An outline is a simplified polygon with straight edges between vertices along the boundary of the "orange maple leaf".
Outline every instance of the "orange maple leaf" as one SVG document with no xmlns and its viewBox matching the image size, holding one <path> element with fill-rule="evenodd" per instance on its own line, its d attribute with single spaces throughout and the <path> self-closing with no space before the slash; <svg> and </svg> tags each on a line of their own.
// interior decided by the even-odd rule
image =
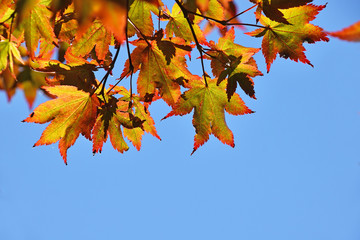
<svg viewBox="0 0 360 240">
<path fill-rule="evenodd" d="M 290 24 L 279 23 L 268 18 L 262 15 L 259 22 L 266 27 L 260 28 L 254 31 L 246 33 L 251 36 L 258 37 L 263 37 L 262 44 L 262 51 L 265 57 L 268 73 L 272 62 L 276 59 L 276 55 L 279 53 L 280 57 L 286 58 L 290 58 L 291 60 L 303 62 L 313 66 L 304 54 L 305 49 L 302 44 L 305 42 L 314 43 L 317 41 L 329 41 L 326 33 L 319 27 L 308 23 L 316 18 L 315 17 L 321 10 L 325 8 L 325 5 L 317 6 L 310 4 L 309 5 L 283 10 L 284 17 L 288 20 Z"/>
<path fill-rule="evenodd" d="M 105 95 L 106 99 L 106 103 L 99 109 L 99 114 L 92 132 L 93 146 L 93 153 L 101 152 L 103 143 L 107 141 L 107 137 L 110 136 L 110 140 L 114 148 L 121 153 L 130 149 L 124 140 L 123 134 L 130 140 L 137 150 L 140 150 L 142 137 L 146 131 L 147 132 L 160 139 L 156 131 L 154 120 L 151 118 L 150 114 L 147 110 L 147 107 L 140 102 L 140 97 L 134 94 L 130 99 L 130 92 L 123 87 L 114 87 L 112 91 L 107 95 Z M 112 95 L 119 94 L 124 96 L 117 99 Z"/>
<path fill-rule="evenodd" d="M 155 123 L 148 110 L 148 103 L 143 103 L 144 99 L 135 94 L 130 95 L 130 92 L 126 88 L 122 87 L 115 87 L 113 90 L 113 94 L 119 94 L 124 97 L 119 98 L 118 107 L 118 115 L 125 119 L 128 118 L 132 119 L 132 127 L 124 127 L 124 134 L 133 144 L 138 150 L 140 150 L 142 137 L 145 132 L 149 133 L 160 140 L 162 140 L 157 133 L 155 126 Z M 137 123 L 141 122 L 141 125 L 137 127 L 133 127 L 137 121 Z M 129 108 L 129 102 L 130 104 L 131 108 Z"/>
<path fill-rule="evenodd" d="M 92 23 L 95 18 L 99 18 L 103 23 L 106 29 L 114 34 L 114 36 L 118 42 L 122 42 L 125 38 L 125 31 L 127 22 L 126 18 L 127 14 L 126 5 L 126 1 L 124 0 L 111 1 L 105 0 L 74 0 L 75 10 L 77 13 L 80 28 L 79 31 L 83 31 L 83 30 L 88 28 Z"/>
<path fill-rule="evenodd" d="M 66 165 L 67 163 L 67 149 L 74 144 L 80 133 L 90 140 L 91 138 L 91 131 L 94 125 L 96 119 L 99 102 L 98 98 L 94 95 L 80 90 L 73 86 L 67 86 L 46 87 L 42 88 L 52 95 L 57 96 L 57 98 L 46 102 L 39 105 L 23 122 L 32 122 L 42 124 L 48 122 L 52 121 L 43 132 L 39 140 L 33 146 L 48 145 L 59 141 L 59 149 Z"/>
<path fill-rule="evenodd" d="M 124 140 L 121 128 L 122 123 L 118 120 L 117 116 L 117 99 L 111 96 L 107 96 L 107 103 L 99 109 L 99 113 L 93 128 L 92 133 L 93 150 L 93 154 L 100 152 L 101 154 L 103 143 L 107 141 L 107 137 L 109 136 L 114 149 L 122 153 L 130 149 Z"/>
<path fill-rule="evenodd" d="M 75 37 L 74 41 L 67 51 L 65 55 L 65 59 L 69 60 L 67 54 L 78 57 L 84 57 L 90 53 L 95 46 L 96 57 L 100 60 L 105 60 L 106 55 L 109 51 L 109 46 L 111 42 L 111 35 L 105 28 L 101 21 L 97 20 L 93 20 L 95 21 L 84 31 L 79 32 Z"/>
<path fill-rule="evenodd" d="M 352 41 L 356 42 L 360 41 L 360 20 L 352 25 L 339 31 L 334 32 L 330 32 L 329 35 L 336 37 L 340 39 L 348 41 Z"/>
</svg>

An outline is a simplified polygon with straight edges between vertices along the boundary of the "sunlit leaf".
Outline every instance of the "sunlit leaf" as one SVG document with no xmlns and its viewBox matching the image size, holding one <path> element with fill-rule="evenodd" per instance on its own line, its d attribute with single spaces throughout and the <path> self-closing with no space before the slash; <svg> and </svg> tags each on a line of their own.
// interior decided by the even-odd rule
<svg viewBox="0 0 360 240">
<path fill-rule="evenodd" d="M 52 121 L 43 132 L 39 140 L 33 146 L 48 145 L 59 141 L 59 149 L 65 163 L 67 163 L 67 149 L 74 144 L 80 133 L 90 140 L 91 138 L 91 131 L 94 125 L 96 119 L 97 109 L 99 102 L 96 96 L 86 92 L 79 90 L 75 87 L 71 86 L 57 86 L 53 87 L 43 87 L 44 90 L 57 97 L 56 99 L 50 100 L 39 105 L 29 117 L 24 120 L 24 122 L 32 122 L 41 124 Z"/>
<path fill-rule="evenodd" d="M 148 42 L 143 40 L 133 41 L 132 44 L 136 46 L 131 55 L 133 60 L 133 64 L 135 72 L 140 70 L 139 76 L 137 82 L 139 97 L 144 97 L 147 95 L 154 95 L 158 87 L 160 93 L 164 101 L 171 105 L 175 104 L 181 94 L 180 87 L 177 81 L 179 79 L 189 79 L 194 77 L 187 68 L 186 61 L 184 56 L 191 51 L 191 47 L 187 45 L 182 45 L 180 41 L 176 42 L 177 38 L 170 41 L 159 38 Z M 122 75 L 129 73 L 129 63 L 128 61 Z"/>
<path fill-rule="evenodd" d="M 257 21 L 260 19 L 261 15 L 261 11 L 263 11 L 266 16 L 270 19 L 277 22 L 281 23 L 290 24 L 290 23 L 283 13 L 280 9 L 287 9 L 295 7 L 303 6 L 313 1 L 314 0 L 249 0 L 252 2 L 258 4 L 258 6 L 256 12 L 256 17 Z"/>
<path fill-rule="evenodd" d="M 258 37 L 263 37 L 262 44 L 262 51 L 265 57 L 268 73 L 271 65 L 276 58 L 277 54 L 284 58 L 289 58 L 297 62 L 298 61 L 312 65 L 305 55 L 303 44 L 305 42 L 310 43 L 314 43 L 317 41 L 327 41 L 329 40 L 326 33 L 319 27 L 309 23 L 310 21 L 314 20 L 316 15 L 323 9 L 325 8 L 325 5 L 317 6 L 309 4 L 309 5 L 293 8 L 286 10 L 282 10 L 284 17 L 288 20 L 290 24 L 279 23 L 271 20 L 265 16 L 261 16 L 260 22 L 265 28 L 260 28 L 252 32 L 247 33 L 248 35 Z"/>
<path fill-rule="evenodd" d="M 228 127 L 225 121 L 225 111 L 233 115 L 240 115 L 252 113 L 250 109 L 246 107 L 239 95 L 235 93 L 229 101 L 225 90 L 226 85 L 224 81 L 218 85 L 217 83 L 217 79 L 208 79 L 208 87 L 206 87 L 204 81 L 197 79 L 195 79 L 189 83 L 190 89 L 183 94 L 172 110 L 165 118 L 175 115 L 185 115 L 190 113 L 194 108 L 193 122 L 192 122 L 196 132 L 194 139 L 194 146 L 193 153 L 208 140 L 210 134 L 214 134 L 220 141 L 233 147 L 235 146 L 234 141 L 233 133 Z"/>
<path fill-rule="evenodd" d="M 159 0 L 131 0 L 129 6 L 130 4 L 130 7 L 128 15 L 131 20 L 135 25 L 143 34 L 147 36 L 151 36 L 153 33 L 154 28 L 151 13 L 158 15 L 159 11 L 159 7 L 163 5 L 163 3 Z M 134 27 L 130 24 L 128 24 L 128 35 L 131 36 L 135 35 L 136 31 Z"/>
<path fill-rule="evenodd" d="M 166 33 L 168 38 L 170 38 L 174 35 L 185 40 L 190 42 L 194 42 L 195 41 L 186 18 L 184 18 L 184 15 L 180 8 L 177 4 L 174 4 L 172 9 L 172 13 L 168 12 L 169 17 L 169 21 L 167 25 L 166 24 L 165 33 Z M 204 43 L 205 41 L 205 37 L 199 26 L 197 24 L 203 19 L 199 18 L 201 17 L 195 16 L 193 22 L 193 28 L 196 35 L 197 39 L 200 43 Z"/>
<path fill-rule="evenodd" d="M 255 98 L 254 84 L 252 78 L 263 74 L 258 69 L 255 60 L 251 57 L 261 49 L 244 47 L 234 43 L 235 37 L 234 28 L 231 28 L 224 37 L 220 38 L 217 44 L 212 41 L 211 40 L 209 45 L 211 50 L 207 51 L 206 58 L 210 59 L 213 74 L 218 78 L 218 83 L 219 83 L 227 78 L 227 93 L 229 100 L 236 90 L 238 82 L 240 86 L 250 97 Z"/>
<path fill-rule="evenodd" d="M 25 41 L 27 47 L 31 58 L 35 58 L 35 53 L 38 47 L 39 42 L 40 38 L 42 38 L 50 44 L 58 44 L 54 33 L 53 24 L 50 23 L 50 18 L 52 15 L 51 11 L 47 7 L 47 6 L 40 3 L 36 3 L 31 9 L 27 9 L 28 12 L 23 19 L 22 23 L 24 31 Z"/>
</svg>

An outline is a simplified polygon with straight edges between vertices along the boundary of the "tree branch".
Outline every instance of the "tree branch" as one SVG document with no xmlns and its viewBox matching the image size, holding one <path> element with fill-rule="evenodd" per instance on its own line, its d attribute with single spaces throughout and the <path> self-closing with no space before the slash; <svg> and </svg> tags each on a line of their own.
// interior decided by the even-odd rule
<svg viewBox="0 0 360 240">
<path fill-rule="evenodd" d="M 257 6 L 257 4 L 245 10 L 231 18 L 227 20 L 221 20 L 217 19 L 207 16 L 194 12 L 187 10 L 186 10 L 187 12 L 203 18 L 209 21 L 210 20 L 218 23 L 224 26 L 238 25 L 243 26 L 249 26 L 262 28 L 266 28 L 266 27 L 259 25 L 254 24 L 240 23 L 230 23 L 230 21 L 248 11 Z"/>
</svg>

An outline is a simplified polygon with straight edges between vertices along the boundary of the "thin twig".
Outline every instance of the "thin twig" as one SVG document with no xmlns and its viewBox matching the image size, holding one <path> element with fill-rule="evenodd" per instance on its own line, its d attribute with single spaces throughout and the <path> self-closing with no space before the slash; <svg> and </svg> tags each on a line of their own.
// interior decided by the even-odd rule
<svg viewBox="0 0 360 240">
<path fill-rule="evenodd" d="M 255 4 L 255 5 L 243 11 L 238 14 L 227 20 L 225 21 L 228 22 L 243 14 L 248 11 L 252 9 L 258 5 L 259 4 Z"/>
<path fill-rule="evenodd" d="M 130 51 L 129 41 L 128 32 L 128 26 L 126 23 L 125 35 L 126 33 L 126 43 L 128 56 L 129 64 L 129 71 L 131 72 L 130 79 L 130 95 L 129 108 L 131 107 L 132 101 L 132 78 L 134 70 L 134 65 L 133 67 Z M 150 47 L 151 45 L 146 38 L 146 37 L 135 25 L 131 20 L 129 17 L 129 0 L 126 0 L 127 10 L 127 18 L 128 20 L 136 30 L 137 31 L 138 31 L 147 43 Z"/>
<path fill-rule="evenodd" d="M 240 23 L 226 23 L 225 25 L 229 26 L 236 25 L 245 26 L 249 26 L 261 28 L 267 28 L 267 27 L 255 24 Z"/>
<path fill-rule="evenodd" d="M 127 74 L 122 77 L 113 85 L 111 87 L 107 92 L 107 94 L 110 92 L 112 92 L 110 91 L 114 89 L 113 88 L 119 84 L 126 76 L 130 71 L 130 70 L 126 73 Z"/>
<path fill-rule="evenodd" d="M 105 86 L 106 82 L 115 65 L 115 61 L 116 63 L 120 50 L 121 46 L 120 43 L 117 49 L 114 57 L 110 65 L 109 64 L 109 68 L 106 73 L 102 79 L 99 84 L 91 95 L 93 95 L 95 92 L 99 87 L 102 83 L 102 88 L 100 92 L 104 99 L 105 101 L 105 94 L 104 96 Z"/>
<path fill-rule="evenodd" d="M 11 41 L 12 29 L 15 16 L 15 12 L 13 12 L 10 17 L 11 18 L 11 22 L 9 31 L 9 35 L 8 37 L 9 43 Z"/>
<path fill-rule="evenodd" d="M 132 78 L 134 70 L 134 65 L 133 67 L 131 56 L 129 43 L 128 39 L 127 26 L 126 29 L 126 43 L 128 56 L 129 64 L 129 72 L 131 73 L 130 78 L 130 98 L 132 101 Z M 150 44 L 149 42 L 148 44 Z"/>
<path fill-rule="evenodd" d="M 221 20 L 217 19 L 207 16 L 194 12 L 186 10 L 187 12 L 203 18 L 209 21 L 210 20 L 218 23 L 225 26 L 237 25 L 244 26 L 249 26 L 262 28 L 266 28 L 266 27 L 259 25 L 254 24 L 240 23 L 230 23 L 230 21 L 253 8 L 258 5 L 256 4 L 248 9 L 243 11 L 242 12 L 227 20 Z"/>
</svg>

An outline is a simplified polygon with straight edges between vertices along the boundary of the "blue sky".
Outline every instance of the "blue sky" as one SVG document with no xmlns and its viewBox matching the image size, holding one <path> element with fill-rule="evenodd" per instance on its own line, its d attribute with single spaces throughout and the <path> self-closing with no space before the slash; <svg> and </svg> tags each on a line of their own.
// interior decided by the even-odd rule
<svg viewBox="0 0 360 240">
<path fill-rule="evenodd" d="M 192 116 L 175 117 L 160 121 L 170 110 L 163 102 L 154 103 L 150 110 L 157 124 L 157 129 L 162 141 L 148 135 L 144 137 L 142 150 L 138 152 L 133 148 L 124 154 L 117 153 L 108 142 L 100 155 L 92 156 L 90 142 L 80 138 L 68 152 L 68 166 L 64 165 L 56 145 L 32 148 L 44 129 L 43 125 L 20 123 L 30 112 L 21 92 L 17 93 L 11 103 L 7 103 L 4 92 L 0 93 L 0 239 L 9 240 L 118 239 L 135 240 L 146 239 L 163 240 L 234 239 L 259 240 L 267 239 L 282 240 L 360 240 L 360 92 L 359 63 L 360 43 L 348 43 L 332 38 L 330 43 L 305 44 L 307 57 L 315 67 L 278 58 L 274 63 L 269 74 L 255 78 L 255 89 L 258 100 L 253 100 L 240 93 L 247 105 L 257 113 L 241 117 L 227 116 L 228 124 L 235 134 L 235 148 L 224 145 L 213 137 L 191 157 L 194 129 L 191 124 Z M 360 20 L 360 3 L 355 0 L 331 1 L 314 22 L 328 31 L 338 30 Z M 245 46 L 260 47 L 260 42 L 239 34 L 238 41 Z M 257 54 L 256 59 L 262 72 L 266 72 L 263 56 Z M 202 74 L 196 59 L 189 63 L 193 70 Z M 47 99 L 41 96 L 36 100 L 35 107 Z M 115 76 L 122 70 L 119 63 Z M 325 4 L 321 0 L 315 4 Z"/>
</svg>

